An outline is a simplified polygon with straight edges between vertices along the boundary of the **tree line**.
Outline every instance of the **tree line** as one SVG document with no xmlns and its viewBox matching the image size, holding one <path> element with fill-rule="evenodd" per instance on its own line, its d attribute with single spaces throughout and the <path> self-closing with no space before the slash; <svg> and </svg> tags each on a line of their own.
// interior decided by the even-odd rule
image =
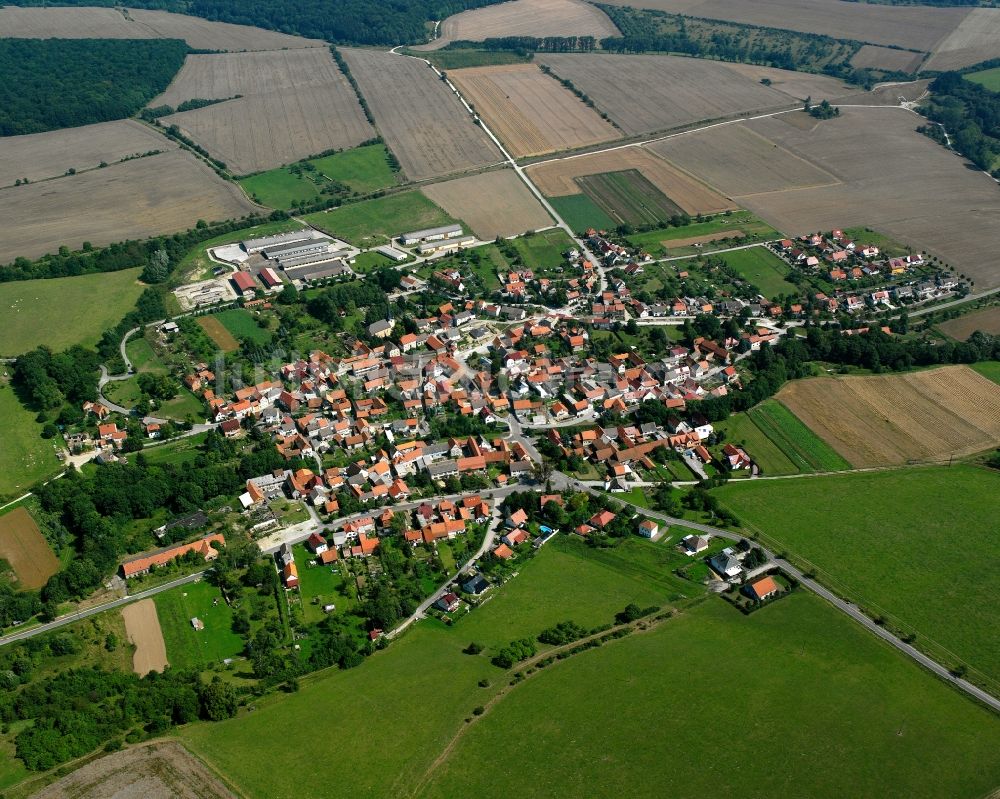
<svg viewBox="0 0 1000 799">
<path fill-rule="evenodd" d="M 930 85 L 931 99 L 922 111 L 930 120 L 943 126 L 951 137 L 953 147 L 983 170 L 992 173 L 995 177 L 1000 176 L 1000 169 L 994 170 L 993 163 L 1000 150 L 1000 92 L 992 91 L 966 78 L 959 72 L 947 72 L 938 76 Z M 932 134 L 934 129 L 921 128 L 921 132 Z"/>
<path fill-rule="evenodd" d="M 0 136 L 20 135 L 129 118 L 165 89 L 183 64 L 188 48 L 183 40 L 25 39 L 0 39 L 0 108 Z"/>
</svg>

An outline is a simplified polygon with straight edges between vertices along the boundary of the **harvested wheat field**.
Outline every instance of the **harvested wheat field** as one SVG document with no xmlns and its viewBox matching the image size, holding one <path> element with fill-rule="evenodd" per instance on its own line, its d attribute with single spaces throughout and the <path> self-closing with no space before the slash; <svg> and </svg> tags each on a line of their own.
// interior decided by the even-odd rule
<svg viewBox="0 0 1000 799">
<path fill-rule="evenodd" d="M 196 17 L 165 12 L 132 9 L 124 11 L 110 8 L 84 7 L 59 7 L 39 8 L 1 7 L 0 12 L 0 31 L 5 38 L 89 38 L 144 39 L 171 38 L 183 39 L 194 49 L 243 51 L 324 46 L 322 41 L 311 40 L 248 26 L 209 21 Z"/>
<path fill-rule="evenodd" d="M 448 75 L 515 157 L 526 157 L 583 147 L 620 138 L 620 133 L 551 76 L 545 74 L 534 63 L 452 70 Z"/>
<path fill-rule="evenodd" d="M 233 352 L 239 349 L 239 342 L 225 326 L 221 322 L 216 316 L 202 316 L 197 318 L 197 323 L 222 351 L 227 352 Z"/>
<path fill-rule="evenodd" d="M 732 62 L 726 62 L 721 65 L 734 73 L 758 83 L 765 79 L 770 81 L 769 88 L 780 92 L 797 101 L 810 97 L 813 102 L 841 97 L 846 93 L 858 91 L 858 87 L 825 75 L 792 71 L 757 65 Z"/>
<path fill-rule="evenodd" d="M 1000 57 L 1000 8 L 974 8 L 969 13 L 946 39 L 938 45 L 925 67 L 926 69 L 942 71 L 958 69 L 992 59 Z"/>
<path fill-rule="evenodd" d="M 50 546 L 27 509 L 22 506 L 0 516 L 0 558 L 8 563 L 13 571 L 19 588 L 28 589 L 37 589 L 45 585 L 49 578 L 59 570 L 60 564 Z"/>
<path fill-rule="evenodd" d="M 937 325 L 939 329 L 947 335 L 958 340 L 965 341 L 974 333 L 978 331 L 994 335 L 1000 335 L 1000 306 L 993 306 L 964 315 Z"/>
<path fill-rule="evenodd" d="M 856 68 L 868 68 L 909 73 L 915 72 L 925 57 L 925 53 L 883 47 L 871 45 L 865 45 L 851 58 L 850 65 Z"/>
<path fill-rule="evenodd" d="M 728 195 L 736 196 L 775 191 L 834 185 L 840 182 L 836 177 L 809 161 L 770 141 L 742 124 L 732 124 L 672 137 L 650 145 L 648 149 L 689 173 L 697 175 L 713 185 L 723 188 Z"/>
<path fill-rule="evenodd" d="M 427 64 L 419 59 L 370 50 L 342 48 L 341 52 L 348 64 L 387 144 L 398 159 L 406 176 L 415 181 L 446 175 L 501 162 L 502 156 L 498 149 L 471 117 L 458 98 Z"/>
<path fill-rule="evenodd" d="M 582 176 L 635 169 L 689 215 L 713 213 L 736 208 L 735 204 L 704 184 L 641 147 L 626 147 L 620 149 L 552 161 L 528 167 L 529 176 L 542 193 L 550 197 L 564 196 L 584 193 L 575 179 Z"/>
<path fill-rule="evenodd" d="M 921 6 L 874 4 L 841 0 L 685 0 L 606 0 L 612 5 L 655 9 L 689 16 L 731 21 L 746 24 L 791 30 L 882 45 L 892 45 L 927 51 L 931 50 L 959 24 L 969 12 L 968 8 L 944 8 Z"/>
<path fill-rule="evenodd" d="M 331 149 L 348 149 L 376 136 L 365 117 L 355 93 L 326 48 L 264 52 L 189 56 L 168 90 L 150 104 L 175 106 L 192 98 L 217 99 L 243 97 L 166 117 L 163 122 L 177 126 L 238 174 L 247 174 L 273 168 Z"/>
<path fill-rule="evenodd" d="M 812 119 L 800 112 L 742 123 L 774 143 L 835 176 L 841 182 L 830 186 L 744 194 L 747 177 L 717 175 L 709 182 L 776 228 L 790 235 L 835 227 L 867 225 L 913 247 L 938 256 L 975 281 L 975 289 L 1000 287 L 1000 264 L 995 255 L 1000 249 L 1000 194 L 994 181 L 976 169 L 967 168 L 963 160 L 914 130 L 920 119 L 902 108 L 841 108 L 841 116 L 803 129 L 792 123 L 795 118 Z M 724 146 L 717 147 L 718 158 L 725 158 Z"/>
<path fill-rule="evenodd" d="M 513 0 L 513 1 L 462 12 L 445 19 L 441 25 L 438 38 L 430 44 L 415 49 L 422 50 L 438 49 L 455 40 L 479 41 L 493 37 L 516 36 L 544 37 L 549 36 L 592 36 L 598 39 L 619 34 L 618 29 L 601 10 L 581 0 Z"/>
<path fill-rule="evenodd" d="M 133 747 L 98 759 L 87 764 L 34 794 L 32 799 L 163 799 L 235 799 L 234 795 L 201 762 L 176 741 L 160 741 Z"/>
<path fill-rule="evenodd" d="M 98 167 L 101 163 L 114 164 L 123 158 L 155 150 L 174 150 L 178 145 L 135 120 L 121 120 L 35 134 L 5 137 L 0 148 L 0 188 L 12 186 L 16 180 L 26 178 L 33 182 L 48 178 L 62 176 L 71 168 L 78 172 Z"/>
<path fill-rule="evenodd" d="M 952 456 L 965 456 L 1000 444 L 1000 386 L 965 366 L 949 366 L 927 371 L 882 376 L 822 378 L 793 381 L 780 390 L 776 397 L 855 468 L 946 460 Z"/>
<path fill-rule="evenodd" d="M 97 246 L 129 239 L 138 239 L 188 229 L 199 220 L 216 221 L 243 216 L 257 210 L 235 185 L 224 181 L 195 157 L 181 150 L 173 150 L 165 153 L 49 181 L 0 190 L 0 215 L 5 223 L 0 233 L 0 263 L 7 263 L 19 256 L 35 258 L 57 250 L 62 245 L 78 250 L 86 240 Z"/>
<path fill-rule="evenodd" d="M 605 112 L 628 136 L 681 127 L 700 121 L 725 118 L 753 111 L 776 110 L 787 107 L 793 102 L 789 95 L 742 75 L 719 62 L 673 56 L 581 54 L 536 55 L 536 60 L 549 66 L 559 78 L 570 80 L 576 88 L 589 96 L 599 111 Z"/>
<path fill-rule="evenodd" d="M 150 598 L 126 605 L 121 611 L 129 641 L 135 648 L 133 655 L 133 670 L 142 677 L 152 671 L 162 672 L 169 664 L 167 658 L 165 645 L 154 601 Z"/>
<path fill-rule="evenodd" d="M 504 169 L 430 185 L 422 189 L 425 195 L 454 218 L 463 220 L 480 240 L 492 240 L 499 236 L 507 237 L 550 226 L 553 221 L 540 203 L 511 169 Z"/>
</svg>

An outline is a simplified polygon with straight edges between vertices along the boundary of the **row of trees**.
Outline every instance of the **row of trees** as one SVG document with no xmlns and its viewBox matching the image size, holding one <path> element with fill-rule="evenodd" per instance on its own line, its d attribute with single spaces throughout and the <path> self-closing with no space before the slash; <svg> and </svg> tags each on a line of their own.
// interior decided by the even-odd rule
<svg viewBox="0 0 1000 799">
<path fill-rule="evenodd" d="M 28 134 L 130 117 L 166 88 L 181 66 L 188 51 L 186 43 L 180 40 L 44 39 L 0 39 L 0 73 L 5 77 L 0 83 L 0 136 Z"/>
</svg>

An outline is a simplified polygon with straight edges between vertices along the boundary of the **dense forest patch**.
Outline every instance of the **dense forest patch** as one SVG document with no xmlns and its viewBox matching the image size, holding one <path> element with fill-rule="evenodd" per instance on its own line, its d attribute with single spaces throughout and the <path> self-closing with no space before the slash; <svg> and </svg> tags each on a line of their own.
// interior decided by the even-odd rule
<svg viewBox="0 0 1000 799">
<path fill-rule="evenodd" d="M 189 47 L 181 40 L 109 40 L 97 39 L 65 40 L 1 39 L 0 44 L 0 74 L 5 75 L 0 87 L 0 136 L 28 134 L 126 118 L 130 117 L 166 88 L 183 63 Z"/>
</svg>

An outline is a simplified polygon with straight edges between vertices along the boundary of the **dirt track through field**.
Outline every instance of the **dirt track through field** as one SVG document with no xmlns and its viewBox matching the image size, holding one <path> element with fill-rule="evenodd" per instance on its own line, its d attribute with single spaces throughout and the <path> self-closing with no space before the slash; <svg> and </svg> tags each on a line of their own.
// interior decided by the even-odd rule
<svg viewBox="0 0 1000 799">
<path fill-rule="evenodd" d="M 169 665 L 164 641 L 154 600 L 150 598 L 124 606 L 121 611 L 129 641 L 136 647 L 133 657 L 133 671 L 141 676 L 153 671 L 161 672 Z"/>
<path fill-rule="evenodd" d="M 792 381 L 775 396 L 854 467 L 859 468 L 915 462 L 942 461 L 975 453 L 1000 444 L 1000 386 L 965 366 L 950 366 L 926 371 L 882 376 L 823 378 Z"/>
<path fill-rule="evenodd" d="M 690 215 L 705 214 L 736 208 L 734 203 L 691 176 L 679 170 L 647 150 L 636 146 L 550 162 L 527 168 L 528 174 L 542 193 L 551 197 L 581 194 L 582 190 L 574 178 L 602 173 L 636 169 L 651 183 Z"/>
<path fill-rule="evenodd" d="M 448 75 L 512 153 L 518 158 L 583 147 L 620 138 L 621 134 L 594 111 L 534 64 L 513 65 L 452 70 Z"/>
<path fill-rule="evenodd" d="M 33 795 L 32 799 L 235 799 L 234 795 L 196 758 L 176 741 L 158 741 L 130 748 L 92 761 Z"/>
<path fill-rule="evenodd" d="M 0 559 L 7 560 L 14 572 L 20 588 L 37 589 L 45 585 L 49 578 L 59 570 L 60 565 L 58 560 L 27 509 L 22 506 L 0 516 Z"/>
</svg>

